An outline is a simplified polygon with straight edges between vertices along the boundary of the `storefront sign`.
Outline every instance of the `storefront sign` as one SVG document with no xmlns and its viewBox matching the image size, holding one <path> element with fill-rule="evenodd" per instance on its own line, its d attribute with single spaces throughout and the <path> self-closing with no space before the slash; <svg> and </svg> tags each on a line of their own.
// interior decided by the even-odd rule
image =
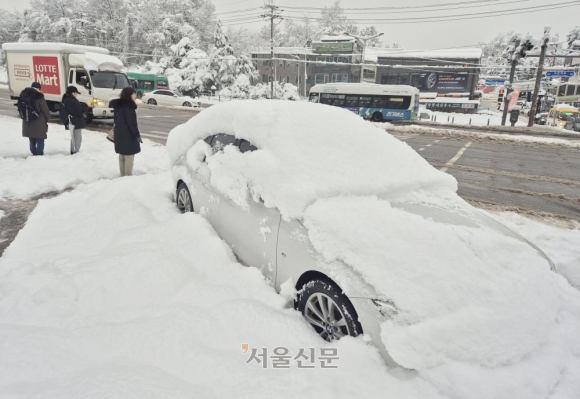
<svg viewBox="0 0 580 399">
<path fill-rule="evenodd" d="M 313 42 L 312 45 L 312 51 L 315 53 L 334 53 L 332 52 L 341 53 L 350 53 L 354 51 L 354 42 Z"/>
</svg>

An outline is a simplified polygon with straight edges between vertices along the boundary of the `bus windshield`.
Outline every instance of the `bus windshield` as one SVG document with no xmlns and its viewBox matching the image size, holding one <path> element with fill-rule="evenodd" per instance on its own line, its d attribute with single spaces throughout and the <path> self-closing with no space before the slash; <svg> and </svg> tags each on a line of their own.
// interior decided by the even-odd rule
<svg viewBox="0 0 580 399">
<path fill-rule="evenodd" d="M 93 86 L 97 88 L 121 89 L 126 87 L 131 86 L 125 74 L 116 72 L 96 71 L 91 71 L 90 73 Z"/>
</svg>

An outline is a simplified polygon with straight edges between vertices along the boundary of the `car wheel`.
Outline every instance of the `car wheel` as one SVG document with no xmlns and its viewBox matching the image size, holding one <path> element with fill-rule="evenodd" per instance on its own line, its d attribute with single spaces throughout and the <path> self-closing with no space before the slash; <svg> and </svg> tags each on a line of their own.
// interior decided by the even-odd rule
<svg viewBox="0 0 580 399">
<path fill-rule="evenodd" d="M 183 105 L 185 107 L 192 107 L 192 104 L 189 102 L 184 102 Z"/>
<path fill-rule="evenodd" d="M 152 98 L 148 100 L 148 104 L 153 105 L 157 105 L 157 103 L 155 99 Z"/>
<path fill-rule="evenodd" d="M 301 312 L 305 318 L 313 327 L 322 338 L 328 341 L 337 340 L 345 336 L 356 336 L 362 333 L 362 327 L 358 321 L 354 307 L 350 301 L 335 284 L 328 280 L 321 278 L 317 278 L 306 283 L 299 292 L 295 304 L 295 308 Z"/>
<path fill-rule="evenodd" d="M 383 121 L 383 117 L 382 113 L 377 111 L 378 112 L 373 113 L 371 119 L 376 122 L 381 122 Z"/>
<path fill-rule="evenodd" d="M 190 193 L 188 189 L 186 184 L 182 182 L 178 185 L 176 199 L 177 206 L 179 210 L 183 213 L 192 212 L 194 211 Z"/>
</svg>

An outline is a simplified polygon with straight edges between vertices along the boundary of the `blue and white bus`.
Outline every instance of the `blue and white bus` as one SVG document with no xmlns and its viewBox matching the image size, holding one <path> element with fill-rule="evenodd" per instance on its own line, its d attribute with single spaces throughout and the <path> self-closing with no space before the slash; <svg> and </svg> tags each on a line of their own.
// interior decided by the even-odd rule
<svg viewBox="0 0 580 399">
<path fill-rule="evenodd" d="M 366 83 L 331 83 L 315 85 L 311 88 L 309 94 L 309 101 L 345 108 L 364 118 L 379 122 L 384 121 L 407 120 L 416 120 L 419 112 L 419 90 L 415 87 L 404 85 L 386 85 Z"/>
</svg>

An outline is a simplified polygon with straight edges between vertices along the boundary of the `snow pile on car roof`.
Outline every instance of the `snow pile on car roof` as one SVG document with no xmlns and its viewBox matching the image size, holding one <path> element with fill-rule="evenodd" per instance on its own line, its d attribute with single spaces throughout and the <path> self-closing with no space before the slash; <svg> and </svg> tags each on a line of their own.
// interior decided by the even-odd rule
<svg viewBox="0 0 580 399">
<path fill-rule="evenodd" d="M 197 141 L 213 134 L 226 133 L 249 141 L 261 150 L 243 154 L 231 146 L 207 159 L 212 183 L 241 206 L 248 200 L 246 193 L 248 186 L 255 201 L 261 198 L 268 207 L 277 207 L 286 219 L 301 218 L 306 207 L 319 198 L 332 197 L 346 193 L 364 195 L 387 193 L 392 196 L 421 189 L 432 191 L 455 192 L 457 187 L 456 179 L 433 168 L 410 147 L 347 110 L 320 104 L 264 100 L 260 101 L 233 101 L 212 106 L 171 131 L 166 145 L 172 163 L 179 157 L 185 155 Z M 195 157 L 191 157 L 196 168 Z"/>
</svg>

